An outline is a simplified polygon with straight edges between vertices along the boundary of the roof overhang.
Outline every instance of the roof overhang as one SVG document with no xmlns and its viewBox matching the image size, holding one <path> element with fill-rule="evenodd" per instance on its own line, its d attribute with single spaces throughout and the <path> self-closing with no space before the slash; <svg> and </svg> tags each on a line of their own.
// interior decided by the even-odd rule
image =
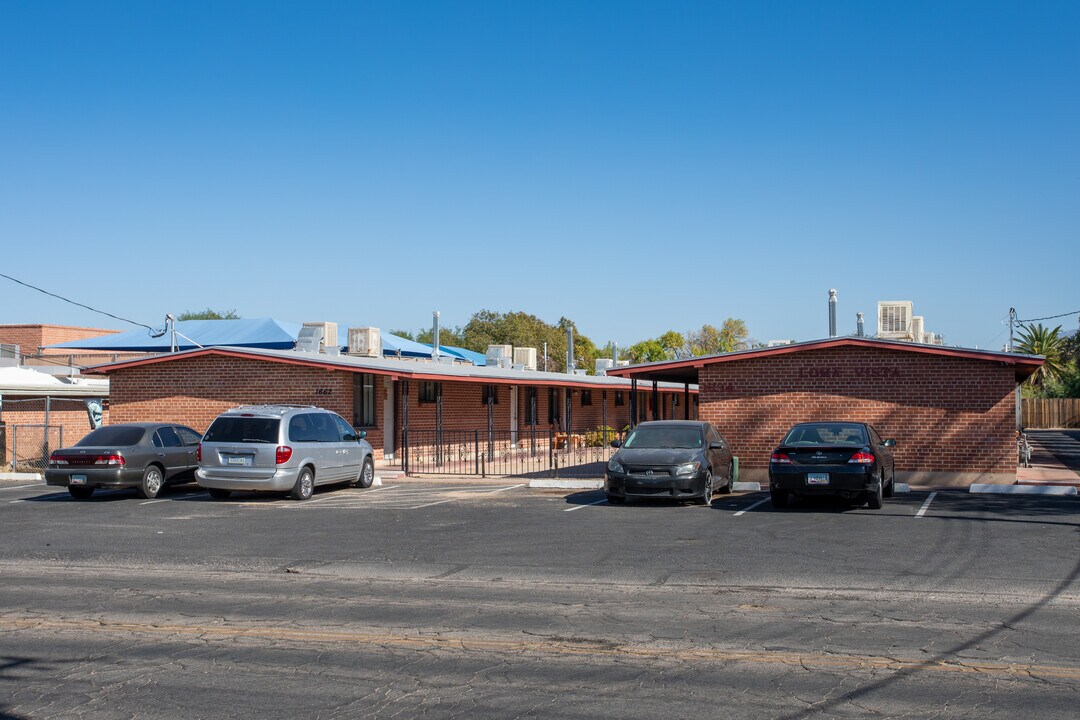
<svg viewBox="0 0 1080 720">
<path fill-rule="evenodd" d="M 698 384 L 699 370 L 707 365 L 736 362 L 817 350 L 844 347 L 858 347 L 991 362 L 1014 367 L 1016 382 L 1021 382 L 1033 374 L 1041 367 L 1045 360 L 1042 356 L 949 347 L 858 337 L 843 337 L 818 340 L 766 348 L 759 348 L 716 355 L 688 358 L 612 368 L 607 371 L 609 375 L 640 380 Z"/>
</svg>

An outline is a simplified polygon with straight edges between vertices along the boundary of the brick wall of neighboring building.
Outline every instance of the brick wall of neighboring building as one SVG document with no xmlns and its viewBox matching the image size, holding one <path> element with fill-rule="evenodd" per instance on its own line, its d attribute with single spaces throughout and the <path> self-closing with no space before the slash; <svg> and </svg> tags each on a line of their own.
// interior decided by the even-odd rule
<svg viewBox="0 0 1080 720">
<path fill-rule="evenodd" d="M 959 482 L 980 478 L 999 482 L 1015 476 L 1015 369 L 989 361 L 866 347 L 842 347 L 799 352 L 708 364 L 700 371 L 701 417 L 715 424 L 732 443 L 746 479 L 766 478 L 770 453 L 793 423 L 808 421 L 848 420 L 869 422 L 886 438 L 894 438 L 898 478 L 914 481 L 953 474 Z"/>
<path fill-rule="evenodd" d="M 42 324 L 10 324 L 0 326 L 0 344 L 19 344 L 22 354 L 38 354 L 43 347 L 53 344 L 102 336 L 119 332 L 114 330 Z M 67 354 L 61 350 L 51 350 L 49 354 Z M 77 351 L 81 353 L 89 353 L 92 351 Z"/>
<path fill-rule="evenodd" d="M 89 419 L 83 399 L 51 398 L 49 402 L 48 421 L 48 436 L 42 426 L 46 424 L 45 398 L 4 398 L 0 420 L 0 454 L 0 469 L 8 469 L 14 461 L 21 466 L 31 462 L 41 462 L 45 456 L 46 447 L 50 451 L 74 444 L 91 430 Z M 108 423 L 110 419 L 110 412 L 106 406 L 103 422 Z"/>
</svg>

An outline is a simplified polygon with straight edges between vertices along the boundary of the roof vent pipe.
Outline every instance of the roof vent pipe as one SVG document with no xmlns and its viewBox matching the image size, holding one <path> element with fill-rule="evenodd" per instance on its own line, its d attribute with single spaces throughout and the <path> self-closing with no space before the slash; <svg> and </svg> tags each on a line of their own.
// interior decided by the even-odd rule
<svg viewBox="0 0 1080 720">
<path fill-rule="evenodd" d="M 572 374 L 575 369 L 574 346 L 573 341 L 573 328 L 568 328 L 566 332 L 567 334 L 567 342 L 566 367 L 566 372 Z"/>
<path fill-rule="evenodd" d="M 837 303 L 837 289 L 829 289 L 829 338 L 837 337 L 836 305 Z"/>
<path fill-rule="evenodd" d="M 861 312 L 857 312 L 857 337 L 865 337 L 864 324 L 864 314 Z"/>
<path fill-rule="evenodd" d="M 612 358 L 613 366 L 618 366 L 618 351 L 619 351 L 617 342 L 614 342 L 613 345 Z"/>
<path fill-rule="evenodd" d="M 440 335 L 440 311 L 433 311 L 433 331 L 432 338 L 433 342 L 432 351 L 432 356 L 433 360 L 437 361 L 439 357 Z"/>
</svg>

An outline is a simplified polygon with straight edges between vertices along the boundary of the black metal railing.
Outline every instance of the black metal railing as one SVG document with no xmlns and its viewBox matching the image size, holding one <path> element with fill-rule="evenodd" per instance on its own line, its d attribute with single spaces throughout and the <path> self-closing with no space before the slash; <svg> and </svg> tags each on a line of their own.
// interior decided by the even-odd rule
<svg viewBox="0 0 1080 720">
<path fill-rule="evenodd" d="M 457 475 L 539 477 L 602 477 L 605 465 L 615 451 L 610 445 L 611 440 L 622 439 L 622 434 L 613 428 L 595 427 L 566 431 L 552 427 L 540 428 L 533 426 L 517 431 L 490 429 L 455 430 L 409 429 L 403 433 L 402 469 L 409 475 Z"/>
</svg>

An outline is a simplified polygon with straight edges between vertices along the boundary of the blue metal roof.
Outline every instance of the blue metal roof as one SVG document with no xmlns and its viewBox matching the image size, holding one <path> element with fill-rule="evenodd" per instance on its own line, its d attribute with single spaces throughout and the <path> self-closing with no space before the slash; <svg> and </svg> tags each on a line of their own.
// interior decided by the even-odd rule
<svg viewBox="0 0 1080 720">
<path fill-rule="evenodd" d="M 432 355 L 433 344 L 421 343 L 388 333 L 382 333 L 381 338 L 383 349 L 383 355 L 389 357 L 423 357 L 428 358 Z M 440 353 L 467 361 L 477 366 L 485 366 L 485 356 L 467 349 L 440 345 Z"/>
<path fill-rule="evenodd" d="M 268 318 L 253 319 L 176 321 L 175 325 L 177 345 L 179 350 L 189 350 L 200 346 L 205 347 L 224 346 L 271 349 L 293 349 L 301 325 L 284 323 Z M 172 336 L 168 332 L 154 339 L 145 329 L 132 331 L 48 345 L 48 349 L 94 350 L 121 352 L 168 352 L 171 347 Z"/>
</svg>

